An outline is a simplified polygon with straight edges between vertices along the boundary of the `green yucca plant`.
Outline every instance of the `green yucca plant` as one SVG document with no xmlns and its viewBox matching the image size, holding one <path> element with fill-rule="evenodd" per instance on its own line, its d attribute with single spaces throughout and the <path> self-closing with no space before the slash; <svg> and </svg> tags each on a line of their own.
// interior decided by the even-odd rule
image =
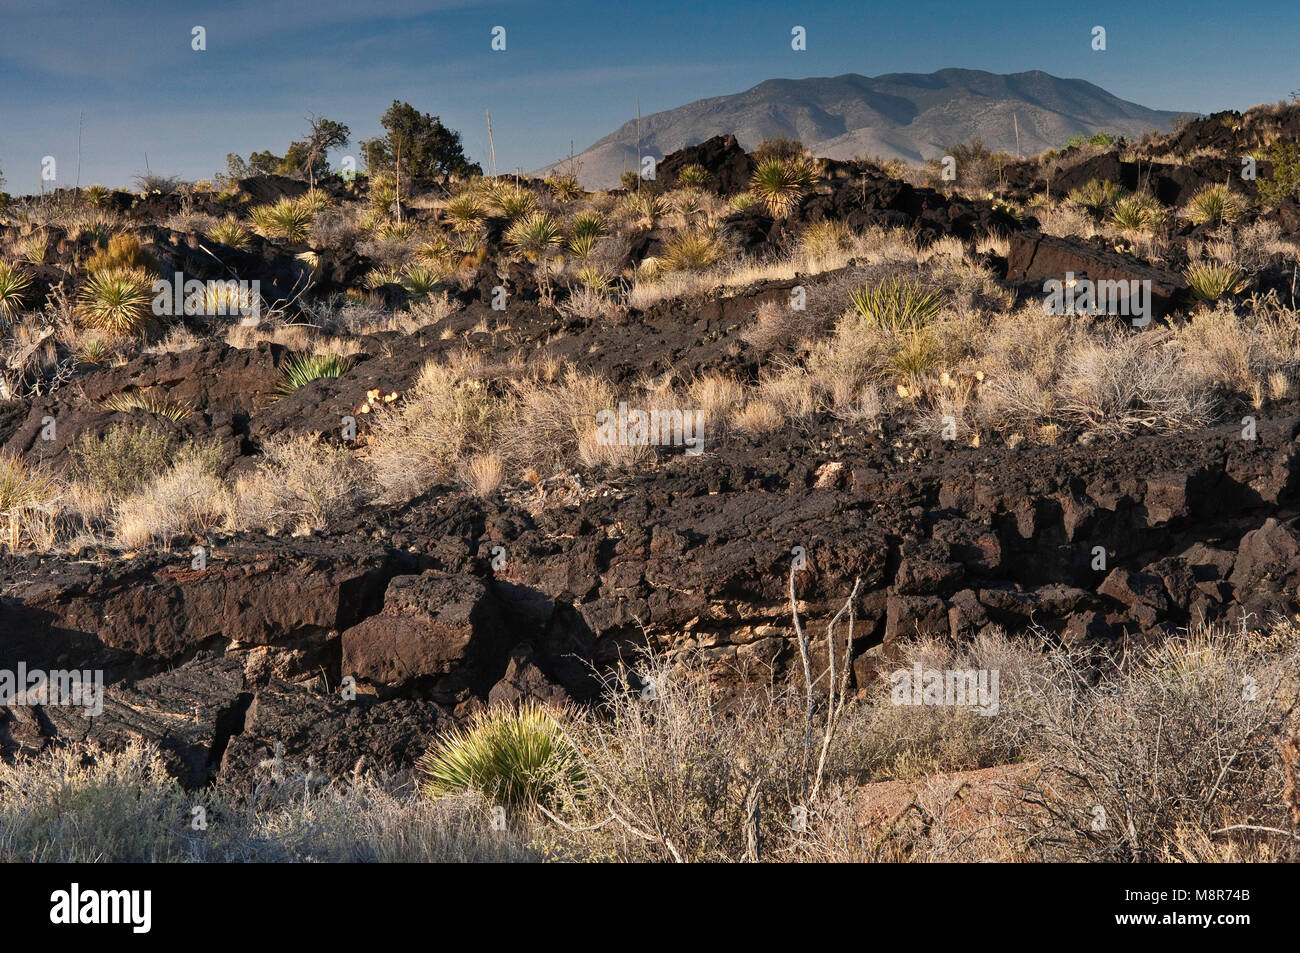
<svg viewBox="0 0 1300 953">
<path fill-rule="evenodd" d="M 1191 198 L 1183 213 L 1183 217 L 1189 220 L 1194 225 L 1209 223 L 1233 223 L 1241 218 L 1245 210 L 1242 200 L 1225 185 L 1212 185 L 1203 189 Z"/>
<path fill-rule="evenodd" d="M 582 286 L 601 294 L 609 292 L 613 285 L 611 277 L 605 272 L 589 265 L 578 270 L 576 277 Z"/>
<path fill-rule="evenodd" d="M 282 397 L 290 395 L 299 388 L 315 380 L 323 378 L 339 378 L 352 367 L 352 359 L 329 353 L 310 354 L 293 356 L 287 361 L 283 369 L 277 391 Z"/>
<path fill-rule="evenodd" d="M 417 235 L 418 229 L 413 223 L 409 222 L 398 223 L 394 222 L 384 222 L 375 229 L 375 233 L 386 241 L 397 242 L 405 242 L 411 240 Z"/>
<path fill-rule="evenodd" d="M 0 317 L 7 321 L 12 321 L 22 310 L 24 303 L 24 296 L 31 283 L 30 276 L 18 270 L 14 264 L 0 262 Z"/>
<path fill-rule="evenodd" d="M 1193 297 L 1201 301 L 1212 302 L 1227 294 L 1237 294 L 1245 290 L 1249 283 L 1247 276 L 1239 269 L 1230 265 L 1215 263 L 1201 263 L 1193 265 L 1184 273 Z"/>
<path fill-rule="evenodd" d="M 101 402 L 102 409 L 125 413 L 142 412 L 153 414 L 178 422 L 188 419 L 193 413 L 192 409 L 184 404 L 152 390 L 119 393 L 112 395 Z"/>
<path fill-rule="evenodd" d="M 572 174 L 551 179 L 547 183 L 556 197 L 562 201 L 571 201 L 581 196 L 583 191 L 576 178 Z"/>
<path fill-rule="evenodd" d="M 34 264 L 44 264 L 47 254 L 48 237 L 44 232 L 37 232 L 17 242 L 14 247 L 15 255 L 21 260 L 25 260 Z"/>
<path fill-rule="evenodd" d="M 760 162 L 752 177 L 750 190 L 758 200 L 763 202 L 774 217 L 780 217 L 789 213 L 811 187 L 815 177 L 812 168 L 805 160 L 785 160 L 773 158 Z"/>
<path fill-rule="evenodd" d="M 1127 193 L 1125 189 L 1107 179 L 1091 179 L 1087 183 L 1072 190 L 1067 195 L 1067 202 L 1083 207 L 1096 215 L 1102 215 Z"/>
<path fill-rule="evenodd" d="M 255 228 L 263 237 L 297 243 L 305 241 L 315 217 L 315 213 L 307 203 L 292 199 L 283 199 L 271 205 L 258 206 L 250 211 L 250 218 Z"/>
<path fill-rule="evenodd" d="M 563 242 L 563 236 L 559 222 L 551 215 L 543 211 L 534 211 L 514 223 L 506 232 L 504 238 L 505 242 L 530 260 L 536 260 Z"/>
<path fill-rule="evenodd" d="M 629 210 L 647 220 L 652 226 L 662 217 L 670 211 L 667 201 L 661 194 L 646 192 L 632 192 L 627 199 L 627 205 Z"/>
<path fill-rule="evenodd" d="M 472 194 L 467 192 L 453 199 L 446 205 L 444 210 L 451 221 L 453 230 L 463 232 L 475 230 L 485 217 L 485 210 L 476 197 Z"/>
<path fill-rule="evenodd" d="M 693 163 L 684 166 L 678 171 L 676 182 L 679 188 L 701 188 L 707 183 L 708 173 L 701 165 Z"/>
<path fill-rule="evenodd" d="M 150 316 L 153 297 L 151 277 L 141 269 L 110 268 L 91 273 L 81 288 L 78 298 L 78 310 L 84 320 L 92 327 L 116 336 L 134 336 L 142 331 Z"/>
<path fill-rule="evenodd" d="M 917 282 L 907 279 L 888 278 L 875 284 L 859 287 L 850 293 L 850 302 L 859 317 L 895 332 L 914 332 L 923 329 L 941 313 L 943 301 L 939 293 L 924 291 Z"/>
<path fill-rule="evenodd" d="M 443 734 L 417 762 L 417 769 L 423 776 L 422 792 L 432 798 L 475 791 L 506 807 L 553 806 L 566 790 L 581 790 L 587 779 L 580 757 L 560 727 L 566 715 L 554 713 L 530 699 L 515 707 L 486 709 L 475 714 L 468 725 Z"/>
<path fill-rule="evenodd" d="M 605 219 L 600 213 L 592 211 L 584 211 L 575 216 L 572 221 L 570 231 L 575 238 L 584 237 L 598 238 L 603 236 L 607 233 L 608 227 Z"/>
<path fill-rule="evenodd" d="M 1111 208 L 1110 223 L 1115 229 L 1124 234 L 1149 232 L 1164 223 L 1166 216 L 1164 207 L 1152 196 L 1145 194 L 1135 194 L 1118 199 Z"/>
<path fill-rule="evenodd" d="M 436 286 L 444 277 L 439 271 L 425 265 L 411 264 L 405 269 L 402 284 L 413 298 L 424 299 L 434 290 Z"/>
<path fill-rule="evenodd" d="M 248 248 L 251 242 L 251 235 L 242 223 L 231 216 L 213 226 L 209 233 L 209 237 L 213 240 L 229 247 L 242 250 Z"/>
<path fill-rule="evenodd" d="M 720 260 L 725 253 L 725 248 L 715 228 L 705 228 L 689 228 L 680 232 L 665 244 L 661 257 L 662 264 L 666 269 L 678 271 L 697 271 L 706 268 Z"/>
</svg>

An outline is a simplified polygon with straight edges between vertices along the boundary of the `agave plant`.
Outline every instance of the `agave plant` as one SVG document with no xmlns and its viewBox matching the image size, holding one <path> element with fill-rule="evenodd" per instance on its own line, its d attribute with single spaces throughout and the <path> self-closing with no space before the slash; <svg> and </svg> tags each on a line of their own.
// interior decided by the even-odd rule
<svg viewBox="0 0 1300 953">
<path fill-rule="evenodd" d="M 291 357 L 286 363 L 276 390 L 282 397 L 290 395 L 299 388 L 315 380 L 323 378 L 338 378 L 348 371 L 352 365 L 351 359 L 330 353 L 315 353 Z"/>
<path fill-rule="evenodd" d="M 536 260 L 563 242 L 563 235 L 559 224 L 554 217 L 543 211 L 535 211 L 515 222 L 505 233 L 505 242 L 530 260 Z"/>
<path fill-rule="evenodd" d="M 84 320 L 93 327 L 115 336 L 133 336 L 141 332 L 150 316 L 150 308 L 153 298 L 151 277 L 141 269 L 110 268 L 91 273 L 79 292 L 78 311 Z"/>
<path fill-rule="evenodd" d="M 1193 297 L 1201 301 L 1212 302 L 1227 294 L 1237 294 L 1245 290 L 1249 283 L 1248 277 L 1239 269 L 1230 265 L 1218 263 L 1202 263 L 1193 265 L 1186 270 L 1185 276 Z"/>
<path fill-rule="evenodd" d="M 250 213 L 250 217 L 256 230 L 266 238 L 279 239 L 294 243 L 305 242 L 316 213 L 305 203 L 292 199 L 282 199 L 274 204 L 255 207 Z"/>
<path fill-rule="evenodd" d="M 581 790 L 587 780 L 580 756 L 561 729 L 565 713 L 556 714 L 530 699 L 517 707 L 484 709 L 475 715 L 467 726 L 442 735 L 418 762 L 417 769 L 425 778 L 421 789 L 427 797 L 436 798 L 467 792 L 478 792 L 507 807 L 550 806 L 566 790 Z"/>
<path fill-rule="evenodd" d="M 785 160 L 774 158 L 760 162 L 753 175 L 751 182 L 751 191 L 758 200 L 763 202 L 773 216 L 780 217 L 789 213 L 811 187 L 814 177 L 812 167 L 804 160 Z"/>
<path fill-rule="evenodd" d="M 21 311 L 23 307 L 25 294 L 31 283 L 30 277 L 17 269 L 14 264 L 0 262 L 0 317 L 7 321 L 13 320 Z"/>
<path fill-rule="evenodd" d="M 938 316 L 942 309 L 942 297 L 936 292 L 926 292 L 913 280 L 888 278 L 873 285 L 861 286 L 850 293 L 850 303 L 860 317 L 895 332 L 915 332 L 924 328 Z"/>
<path fill-rule="evenodd" d="M 1209 223 L 1233 223 L 1240 219 L 1245 210 L 1243 202 L 1225 185 L 1212 185 L 1203 189 L 1191 198 L 1182 215 L 1194 225 Z"/>
<path fill-rule="evenodd" d="M 599 240 L 596 236 L 588 235 L 574 235 L 570 240 L 567 247 L 572 255 L 579 260 L 584 260 L 592 254 Z"/>
</svg>

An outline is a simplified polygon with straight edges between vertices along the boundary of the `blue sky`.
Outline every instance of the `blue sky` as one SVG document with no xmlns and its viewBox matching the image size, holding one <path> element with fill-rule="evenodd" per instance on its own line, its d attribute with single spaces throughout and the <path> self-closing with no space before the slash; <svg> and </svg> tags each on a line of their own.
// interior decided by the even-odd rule
<svg viewBox="0 0 1300 953">
<path fill-rule="evenodd" d="M 224 169 L 225 155 L 269 148 L 280 153 L 313 112 L 349 124 L 356 140 L 379 132 L 378 118 L 394 98 L 408 101 L 461 131 L 472 158 L 486 157 L 485 108 L 492 112 L 498 169 L 531 169 L 587 146 L 634 115 L 638 99 L 645 114 L 709 96 L 738 92 L 768 78 L 930 71 L 951 66 L 1010 72 L 1032 69 L 1088 80 L 1123 98 L 1154 108 L 1204 112 L 1284 99 L 1300 85 L 1293 54 L 1300 36 L 1300 4 L 1296 0 L 1067 2 L 1056 0 L 909 0 L 902 2 L 626 2 L 415 0 L 0 0 L 0 166 L 12 194 L 37 190 L 42 156 L 56 157 L 59 186 L 76 184 L 78 116 L 83 112 L 80 182 L 124 185 L 145 168 L 194 180 Z M 1107 27 L 1107 52 L 1090 50 L 1092 26 Z M 808 50 L 790 50 L 790 29 L 807 27 Z M 491 51 L 491 29 L 506 27 L 507 51 Z M 191 50 L 191 29 L 206 27 L 206 51 Z"/>
</svg>

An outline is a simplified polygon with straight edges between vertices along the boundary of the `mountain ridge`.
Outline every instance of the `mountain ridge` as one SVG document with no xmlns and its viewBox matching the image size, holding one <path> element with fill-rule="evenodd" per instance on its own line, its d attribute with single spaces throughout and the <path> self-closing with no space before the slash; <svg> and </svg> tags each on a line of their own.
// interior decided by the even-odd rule
<svg viewBox="0 0 1300 953">
<path fill-rule="evenodd" d="M 719 134 L 732 134 L 750 151 L 765 139 L 780 136 L 798 139 L 816 155 L 840 159 L 861 155 L 918 162 L 943 155 L 949 145 L 978 137 L 991 149 L 1028 155 L 1059 146 L 1073 135 L 1106 132 L 1135 136 L 1154 129 L 1166 131 L 1179 112 L 1152 109 L 1121 98 L 1086 80 L 1056 77 L 1041 70 L 1007 74 L 950 67 L 930 73 L 890 73 L 872 77 L 850 72 L 832 77 L 767 79 L 741 92 L 705 98 L 640 118 L 639 131 L 642 154 L 659 157 Z M 616 186 L 622 172 L 636 168 L 638 122 L 631 119 L 575 157 L 580 182 L 590 189 Z M 539 176 L 569 165 L 567 158 L 537 171 Z"/>
</svg>

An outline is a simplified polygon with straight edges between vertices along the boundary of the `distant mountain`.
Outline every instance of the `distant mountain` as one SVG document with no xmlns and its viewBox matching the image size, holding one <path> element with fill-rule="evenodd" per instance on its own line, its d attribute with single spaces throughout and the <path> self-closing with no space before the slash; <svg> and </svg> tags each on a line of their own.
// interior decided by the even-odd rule
<svg viewBox="0 0 1300 953">
<path fill-rule="evenodd" d="M 772 79 L 737 94 L 709 98 L 641 118 L 640 133 L 643 154 L 659 157 L 719 134 L 734 134 L 745 149 L 754 149 L 766 138 L 782 136 L 801 140 L 815 155 L 836 158 L 877 156 L 917 162 L 944 155 L 948 146 L 979 137 L 989 149 L 1017 152 L 1025 156 L 1059 146 L 1078 133 L 1114 132 L 1134 137 L 1152 130 L 1167 131 L 1177 113 L 1151 109 L 1121 99 L 1084 80 L 1059 78 L 1040 71 L 1001 75 L 978 70 L 946 69 L 930 74 L 901 73 L 870 77 L 850 73 L 832 78 Z M 581 182 L 590 189 L 616 186 L 622 172 L 636 168 L 638 128 L 634 119 L 578 155 Z"/>
</svg>

